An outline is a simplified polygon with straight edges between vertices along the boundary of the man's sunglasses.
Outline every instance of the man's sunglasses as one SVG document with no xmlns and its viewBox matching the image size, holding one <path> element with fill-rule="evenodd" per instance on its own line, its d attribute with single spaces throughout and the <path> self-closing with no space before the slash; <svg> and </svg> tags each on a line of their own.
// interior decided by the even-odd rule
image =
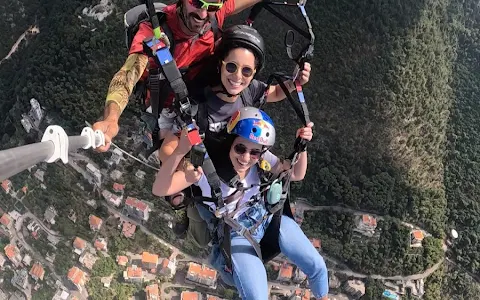
<svg viewBox="0 0 480 300">
<path fill-rule="evenodd" d="M 215 12 L 221 9 L 224 3 L 222 2 L 224 1 L 217 2 L 219 1 L 214 2 L 214 1 L 211 2 L 203 0 L 189 0 L 189 3 L 193 6 L 198 9 L 205 9 L 209 12 Z"/>
<path fill-rule="evenodd" d="M 234 150 L 237 154 L 241 155 L 245 154 L 248 150 L 248 148 L 244 145 L 240 143 L 234 146 Z M 264 152 L 261 150 L 255 149 L 251 149 L 249 153 L 252 158 L 256 159 L 260 157 L 260 155 Z"/>
<path fill-rule="evenodd" d="M 236 73 L 239 68 L 239 66 L 234 62 L 227 62 L 223 61 L 221 62 L 225 65 L 225 69 L 230 73 Z M 241 68 L 241 72 L 244 77 L 252 77 L 255 72 L 255 70 L 248 66 L 244 66 Z"/>
</svg>

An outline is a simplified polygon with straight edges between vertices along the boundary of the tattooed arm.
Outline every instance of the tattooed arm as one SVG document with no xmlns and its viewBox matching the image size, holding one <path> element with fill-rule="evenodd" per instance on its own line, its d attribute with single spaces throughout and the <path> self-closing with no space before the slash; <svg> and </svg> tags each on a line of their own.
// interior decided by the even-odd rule
<svg viewBox="0 0 480 300">
<path fill-rule="evenodd" d="M 135 53 L 129 55 L 126 61 L 119 71 L 116 73 L 111 81 L 106 98 L 106 105 L 103 120 L 98 122 L 93 125 L 93 129 L 104 132 L 106 145 L 96 149 L 97 151 L 104 152 L 109 149 L 111 141 L 118 133 L 119 128 L 118 123 L 121 114 L 127 105 L 129 97 L 134 87 L 142 75 L 148 63 L 148 57 L 142 54 Z"/>
</svg>

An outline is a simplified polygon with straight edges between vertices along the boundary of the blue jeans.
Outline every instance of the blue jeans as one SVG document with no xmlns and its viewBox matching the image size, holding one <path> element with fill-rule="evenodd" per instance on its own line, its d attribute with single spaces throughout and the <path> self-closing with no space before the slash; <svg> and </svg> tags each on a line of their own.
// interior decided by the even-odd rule
<svg viewBox="0 0 480 300">
<path fill-rule="evenodd" d="M 219 273 L 225 283 L 236 286 L 239 293 L 242 299 L 266 300 L 269 299 L 268 290 L 268 284 L 266 271 L 263 263 L 256 254 L 254 249 L 250 243 L 244 237 L 240 236 L 235 232 L 231 232 L 231 251 L 233 275 L 225 270 L 225 260 L 221 253 L 218 245 L 214 245 L 209 259 L 211 264 Z M 309 281 L 310 288 L 314 296 L 318 298 L 325 296 L 328 292 L 328 272 L 324 260 L 308 239 L 295 221 L 288 217 L 283 215 L 281 221 L 279 237 L 279 245 L 282 253 L 291 261 L 305 273 Z M 271 217 L 262 223 L 253 235 L 256 240 L 260 242 L 271 219 Z M 246 217 L 242 215 L 238 220 L 242 225 L 245 221 Z M 256 208 L 261 211 L 261 207 Z"/>
</svg>

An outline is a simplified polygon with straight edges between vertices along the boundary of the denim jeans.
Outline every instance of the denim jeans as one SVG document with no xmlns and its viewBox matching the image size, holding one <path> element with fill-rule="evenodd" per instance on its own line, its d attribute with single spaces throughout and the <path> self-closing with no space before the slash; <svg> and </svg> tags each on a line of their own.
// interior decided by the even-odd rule
<svg viewBox="0 0 480 300">
<path fill-rule="evenodd" d="M 236 287 L 242 299 L 263 300 L 269 299 L 268 290 L 268 284 L 266 271 L 263 263 L 256 254 L 254 249 L 250 243 L 244 237 L 240 236 L 235 232 L 231 232 L 231 250 L 233 274 L 225 271 L 225 261 L 218 245 L 214 246 L 209 258 L 210 263 L 219 273 L 225 283 Z M 328 272 L 324 260 L 308 239 L 295 221 L 288 217 L 283 215 L 281 221 L 279 237 L 279 244 L 281 251 L 285 256 L 305 273 L 309 281 L 309 286 L 314 296 L 318 298 L 325 296 L 328 292 Z M 264 207 L 254 206 L 257 212 L 248 212 L 237 219 L 240 223 L 247 225 L 249 219 L 247 215 L 258 217 L 264 213 Z M 263 236 L 271 218 L 267 218 L 252 235 L 259 242 Z M 206 210 L 202 212 L 200 208 L 200 215 L 207 217 Z"/>
</svg>

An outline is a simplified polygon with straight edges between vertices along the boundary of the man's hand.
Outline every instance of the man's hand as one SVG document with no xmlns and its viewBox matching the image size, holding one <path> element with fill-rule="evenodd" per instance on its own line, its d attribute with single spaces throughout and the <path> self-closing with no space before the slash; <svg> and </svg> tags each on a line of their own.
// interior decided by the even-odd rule
<svg viewBox="0 0 480 300">
<path fill-rule="evenodd" d="M 101 146 L 95 149 L 96 151 L 101 152 L 106 152 L 110 147 L 112 139 L 118 134 L 119 128 L 118 121 L 114 120 L 106 120 L 97 122 L 92 126 L 94 131 L 95 130 L 99 130 L 103 132 L 104 133 L 105 141 L 105 146 Z"/>
<path fill-rule="evenodd" d="M 304 67 L 302 71 L 300 71 L 296 78 L 302 86 L 308 82 L 309 80 L 310 75 L 311 71 L 311 67 L 310 63 L 306 62 L 304 63 Z"/>
</svg>

